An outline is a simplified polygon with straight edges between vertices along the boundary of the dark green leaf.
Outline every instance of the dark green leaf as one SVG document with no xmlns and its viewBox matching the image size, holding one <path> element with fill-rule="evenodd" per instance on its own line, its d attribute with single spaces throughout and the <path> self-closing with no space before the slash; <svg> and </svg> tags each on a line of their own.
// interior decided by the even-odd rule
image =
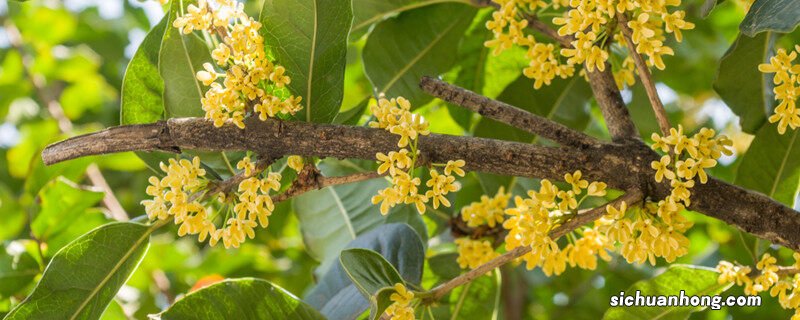
<svg viewBox="0 0 800 320">
<path fill-rule="evenodd" d="M 165 115 L 167 118 L 182 117 L 191 117 L 204 116 L 200 101 L 204 94 L 203 84 L 195 78 L 197 71 L 203 70 L 203 63 L 210 62 L 211 58 L 206 43 L 195 34 L 189 34 L 185 35 L 177 28 L 172 27 L 172 22 L 184 11 L 187 6 L 197 1 L 184 0 L 186 1 L 172 1 L 166 30 L 162 39 L 158 66 L 159 72 L 164 82 L 164 90 L 163 99 Z"/>
<path fill-rule="evenodd" d="M 485 81 L 487 62 L 492 50 L 484 45 L 485 41 L 489 40 L 493 37 L 493 33 L 485 27 L 485 23 L 490 20 L 493 10 L 488 9 L 478 13 L 472 24 L 466 32 L 458 48 L 458 71 L 455 80 L 453 83 L 471 91 L 482 94 Z M 448 103 L 447 107 L 452 118 L 465 130 L 470 130 L 474 113 L 462 107 Z"/>
<path fill-rule="evenodd" d="M 263 24 L 263 29 L 266 42 L 276 57 L 278 62 L 284 66 L 292 80 L 288 87 L 294 94 L 302 96 L 304 109 L 300 118 L 308 122 L 316 122 L 329 123 L 334 119 L 340 107 L 343 96 L 344 73 L 346 64 L 347 37 L 352 21 L 352 14 L 350 0 L 265 0 L 260 19 Z"/>
<path fill-rule="evenodd" d="M 404 280 L 408 283 L 418 285 L 421 281 L 424 258 L 424 248 L 416 232 L 407 225 L 403 224 L 387 224 L 374 229 L 348 244 L 346 248 L 364 248 L 378 252 L 397 269 Z M 346 274 L 340 263 L 338 263 L 322 276 L 319 283 L 310 291 L 305 300 L 320 311 L 330 319 L 354 319 L 366 310 L 370 304 L 368 300 L 362 296 Z"/>
<path fill-rule="evenodd" d="M 164 82 L 159 73 L 159 52 L 161 48 L 161 42 L 170 16 L 165 16 L 145 37 L 129 63 L 123 79 L 121 94 L 121 105 L 120 124 L 152 123 L 163 118 L 164 110 L 163 96 L 164 90 Z"/>
<path fill-rule="evenodd" d="M 763 74 L 758 69 L 759 64 L 767 62 L 772 53 L 775 37 L 772 32 L 764 32 L 752 38 L 740 34 L 721 60 L 717 75 L 713 87 L 723 100 L 739 118 L 743 131 L 754 134 L 765 122 L 767 116 L 772 110 L 775 104 L 774 100 L 772 74 Z"/>
<path fill-rule="evenodd" d="M 745 34 L 752 37 L 758 33 L 765 31 L 774 31 L 784 33 L 792 32 L 800 21 L 800 1 L 792 0 L 755 0 L 746 16 L 740 25 L 740 30 Z"/>
<path fill-rule="evenodd" d="M 361 117 L 368 108 L 370 98 L 365 98 L 367 99 L 362 100 L 359 104 L 352 108 L 348 110 L 338 113 L 332 122 L 338 124 L 352 125 L 356 125 L 361 118 Z"/>
<path fill-rule="evenodd" d="M 365 297 L 370 297 L 377 293 L 380 289 L 393 286 L 398 283 L 404 283 L 403 279 L 395 268 L 378 253 L 371 250 L 358 248 L 344 250 L 341 252 L 340 261 L 347 275 Z"/>
<path fill-rule="evenodd" d="M 746 188 L 763 193 L 788 206 L 793 207 L 800 182 L 800 143 L 798 130 L 788 130 L 784 135 L 778 134 L 776 124 L 765 123 L 757 133 L 749 148 L 745 154 L 739 167 L 735 183 Z"/>
<path fill-rule="evenodd" d="M 351 241 L 368 231 L 388 222 L 406 222 L 413 226 L 421 224 L 421 219 L 418 213 L 406 210 L 408 206 L 400 206 L 391 211 L 387 216 L 381 215 L 379 207 L 371 203 L 370 199 L 381 189 L 387 187 L 387 182 L 383 179 L 378 178 L 362 182 L 329 187 L 316 191 L 306 193 L 298 197 L 292 202 L 299 220 L 306 248 L 313 257 L 322 262 L 318 271 L 320 275 L 325 273 L 338 259 L 340 251 Z M 346 161 L 325 160 L 318 165 L 325 176 L 343 176 L 367 170 L 359 167 L 357 163 Z M 424 228 L 419 230 L 420 236 L 425 236 Z"/>
<path fill-rule="evenodd" d="M 455 63 L 458 44 L 475 13 L 475 9 L 467 5 L 446 3 L 426 7 L 406 12 L 395 18 L 387 20 L 377 25 L 368 38 L 363 51 L 364 69 L 376 92 L 383 93 L 390 97 L 402 96 L 408 99 L 414 107 L 420 107 L 433 99 L 418 88 L 419 81 L 424 76 L 437 76 L 449 70 Z"/>
<path fill-rule="evenodd" d="M 726 290 L 731 284 L 718 284 L 718 273 L 712 269 L 694 266 L 682 265 L 672 265 L 667 271 L 651 279 L 639 281 L 624 292 L 626 296 L 635 295 L 637 290 L 641 295 L 678 296 L 682 290 L 686 296 L 716 295 Z M 629 307 L 620 305 L 616 307 L 613 306 L 606 311 L 603 318 L 607 320 L 620 319 L 685 319 L 693 312 L 703 309 L 699 307 L 667 307 L 661 306 Z"/>
<path fill-rule="evenodd" d="M 5 319 L 96 319 L 101 315 L 121 287 L 136 268 L 146 252 L 149 242 L 149 236 L 153 229 L 140 224 L 124 222 L 104 225 L 77 239 L 59 251 L 50 262 L 32 294 L 10 312 Z"/>
<path fill-rule="evenodd" d="M 371 26 L 389 17 L 394 16 L 403 12 L 430 5 L 446 2 L 456 2 L 469 3 L 468 1 L 460 0 L 353 0 L 353 10 L 354 20 L 351 32 L 351 38 L 359 38 L 365 34 Z"/>
<path fill-rule="evenodd" d="M 8 248 L 0 248 L 0 300 L 5 299 L 18 292 L 31 283 L 36 275 L 40 273 L 39 265 L 31 254 L 25 250 L 14 250 L 19 252 L 8 253 Z M 23 247 L 21 245 L 16 247 Z"/>
<path fill-rule="evenodd" d="M 229 279 L 191 293 L 176 302 L 165 311 L 159 315 L 161 319 L 189 319 L 196 318 L 201 314 L 203 319 L 240 319 L 244 320 L 267 319 L 296 319 L 300 320 L 325 319 L 321 314 L 284 289 L 263 280 L 251 278 L 243 278 L 241 279 Z"/>
</svg>

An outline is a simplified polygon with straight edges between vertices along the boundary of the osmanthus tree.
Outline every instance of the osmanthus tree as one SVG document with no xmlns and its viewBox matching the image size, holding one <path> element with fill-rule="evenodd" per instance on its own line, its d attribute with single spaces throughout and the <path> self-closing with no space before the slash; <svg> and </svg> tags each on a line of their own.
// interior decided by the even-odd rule
<svg viewBox="0 0 800 320">
<path fill-rule="evenodd" d="M 137 219 L 107 223 L 76 237 L 40 263 L 47 266 L 28 296 L 8 309 L 5 319 L 100 318 L 147 254 L 152 234 L 162 229 L 198 240 L 201 248 L 223 247 L 233 251 L 294 213 L 307 251 L 320 263 L 306 292 L 292 292 L 257 278 L 228 278 L 172 300 L 155 318 L 371 319 L 539 317 L 569 304 L 575 317 L 619 319 L 640 318 L 687 318 L 702 307 L 657 305 L 652 307 L 608 308 L 607 298 L 627 289 L 649 295 L 709 295 L 739 292 L 772 300 L 768 316 L 800 317 L 800 253 L 800 214 L 792 209 L 800 182 L 800 143 L 795 144 L 800 118 L 795 102 L 800 94 L 797 36 L 791 32 L 800 21 L 800 2 L 773 0 L 720 4 L 719 15 L 711 11 L 720 1 L 597 0 L 391 1 L 345 0 L 267 0 L 256 6 L 229 0 L 164 0 L 166 15 L 148 33 L 128 64 L 121 86 L 121 125 L 74 137 L 47 146 L 41 153 L 44 165 L 52 165 L 89 156 L 133 151 L 153 169 Z M 56 216 L 88 209 L 103 198 L 108 211 L 121 210 L 112 195 L 78 188 L 65 177 L 58 177 L 38 192 L 41 210 L 28 226 L 40 250 L 54 232 Z M 695 122 L 662 93 L 671 91 L 695 106 L 713 89 L 737 117 L 739 128 L 722 128 L 730 137 Z M 18 259 L 0 273 L 24 286 L 34 278 L 13 276 L 26 261 Z M 620 277 L 611 294 L 594 300 L 582 297 Z M 55 102 L 47 108 L 68 133 L 70 124 Z M 724 55 L 715 55 L 709 44 L 736 38 Z M 13 45 L 25 52 L 13 25 L 6 24 Z M 102 186 L 102 175 L 96 167 L 87 171 L 93 184 Z M 591 282 L 579 270 L 598 270 Z M 528 309 L 531 300 L 553 301 Z M 540 290 L 535 286 L 559 286 L 560 291 Z M 27 73 L 37 70 L 22 59 Z M 42 170 L 42 179 L 59 175 Z"/>
</svg>

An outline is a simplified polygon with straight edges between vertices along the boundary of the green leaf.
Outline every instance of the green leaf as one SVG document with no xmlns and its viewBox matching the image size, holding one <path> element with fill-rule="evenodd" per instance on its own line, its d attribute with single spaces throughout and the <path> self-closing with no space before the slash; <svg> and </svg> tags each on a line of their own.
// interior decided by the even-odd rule
<svg viewBox="0 0 800 320">
<path fill-rule="evenodd" d="M 308 253 L 322 263 L 317 274 L 324 274 L 339 256 L 339 252 L 351 241 L 370 230 L 388 222 L 406 222 L 414 226 L 422 224 L 419 214 L 408 209 L 406 205 L 397 207 L 386 216 L 381 215 L 379 207 L 371 203 L 370 199 L 381 189 L 387 187 L 387 182 L 381 178 L 360 182 L 328 187 L 317 191 L 309 192 L 297 197 L 293 202 L 294 209 L 300 222 L 300 226 Z M 357 163 L 346 161 L 325 160 L 318 165 L 324 176 L 343 176 L 368 170 L 359 167 Z M 420 236 L 425 236 L 424 226 L 422 230 L 418 230 Z"/>
<path fill-rule="evenodd" d="M 46 241 L 64 230 L 70 225 L 76 222 L 80 223 L 80 218 L 89 208 L 94 206 L 102 200 L 104 193 L 100 191 L 83 188 L 62 177 L 60 177 L 48 183 L 39 193 L 38 197 L 41 205 L 41 209 L 31 223 L 31 230 L 33 235 L 40 240 Z"/>
<path fill-rule="evenodd" d="M 765 123 L 757 133 L 749 148 L 745 154 L 738 169 L 735 184 L 762 193 L 788 206 L 793 207 L 800 183 L 800 142 L 798 130 L 788 130 L 784 135 L 778 134 L 776 124 Z"/>
<path fill-rule="evenodd" d="M 365 98 L 367 99 L 362 100 L 359 104 L 352 108 L 337 114 L 332 123 L 340 124 L 351 125 L 356 125 L 361 118 L 361 117 L 368 108 L 370 98 Z"/>
<path fill-rule="evenodd" d="M 274 54 L 278 62 L 284 66 L 292 80 L 288 87 L 294 94 L 302 96 L 304 108 L 303 114 L 300 118 L 308 122 L 330 123 L 334 118 L 340 107 L 344 92 L 344 74 L 346 63 L 347 37 L 352 21 L 351 0 L 265 0 L 260 19 L 262 23 L 266 43 Z"/>
<path fill-rule="evenodd" d="M 403 279 L 395 268 L 378 253 L 371 250 L 358 248 L 343 250 L 340 257 L 340 261 L 346 273 L 359 291 L 366 297 L 371 297 L 381 289 L 387 287 L 391 287 L 398 283 L 404 283 Z"/>
<path fill-rule="evenodd" d="M 202 64 L 211 61 L 209 49 L 204 41 L 193 33 L 185 35 L 177 28 L 172 27 L 173 22 L 189 5 L 197 2 L 193 0 L 185 0 L 183 1 L 172 1 L 166 30 L 162 39 L 158 66 L 159 72 L 164 82 L 163 104 L 166 118 L 183 117 L 200 117 L 204 115 L 201 105 L 201 99 L 204 94 L 203 84 L 195 78 L 197 71 L 203 70 Z"/>
<path fill-rule="evenodd" d="M 422 269 L 424 261 L 424 247 L 416 232 L 406 224 L 393 223 L 381 226 L 359 237 L 348 244 L 346 248 L 363 248 L 378 252 L 395 268 L 407 283 L 418 285 L 422 277 Z M 353 319 L 362 313 L 370 306 L 370 302 L 360 294 L 359 290 L 347 276 L 341 264 L 339 262 L 321 277 L 319 282 L 306 296 L 305 301 L 319 310 L 330 319 Z"/>
<path fill-rule="evenodd" d="M 650 279 L 637 282 L 625 291 L 625 296 L 634 296 L 638 290 L 641 296 L 647 295 L 672 296 L 680 295 L 681 290 L 687 296 L 717 295 L 729 288 L 731 284 L 718 284 L 718 273 L 712 269 L 701 267 L 685 265 L 673 265 L 663 273 Z M 622 319 L 685 319 L 693 312 L 702 310 L 702 307 L 681 307 L 647 306 L 641 307 L 613 306 L 605 312 L 603 319 L 607 320 Z"/>
<path fill-rule="evenodd" d="M 767 62 L 772 53 L 775 39 L 774 32 L 764 32 L 753 38 L 740 34 L 721 60 L 717 75 L 713 85 L 715 90 L 723 100 L 739 118 L 743 131 L 753 134 L 765 123 L 767 116 L 771 113 L 775 103 L 774 99 L 772 74 L 763 74 L 758 69 L 759 64 Z"/>
<path fill-rule="evenodd" d="M 164 83 L 159 72 L 159 52 L 161 48 L 161 42 L 167 27 L 169 16 L 165 16 L 145 37 L 129 63 L 124 76 L 121 91 L 121 105 L 120 124 L 129 124 L 150 123 L 163 119 L 164 109 L 163 95 L 164 91 Z"/>
<path fill-rule="evenodd" d="M 521 76 L 512 83 L 499 95 L 497 99 L 540 116 L 545 117 L 572 128 L 581 131 L 585 128 L 589 121 L 589 116 L 587 110 L 587 103 L 592 96 L 592 92 L 586 81 L 579 77 L 573 77 L 569 79 L 554 79 L 551 85 L 542 87 L 537 90 L 533 88 L 533 80 Z M 530 133 L 490 119 L 482 118 L 476 126 L 474 136 L 532 143 L 534 136 Z"/>
<path fill-rule="evenodd" d="M 35 277 L 40 272 L 39 265 L 34 257 L 27 251 L 22 249 L 23 245 L 15 245 L 19 243 L 15 243 L 10 247 L 17 247 L 11 253 L 8 246 L 0 249 L 0 300 L 5 299 L 15 294 L 31 283 Z"/>
<path fill-rule="evenodd" d="M 702 18 L 706 18 L 716 6 L 717 5 L 725 1 L 726 0 L 705 0 L 700 8 L 700 13 Z"/>
<path fill-rule="evenodd" d="M 355 39 L 359 38 L 365 34 L 371 26 L 385 19 L 407 11 L 426 6 L 440 3 L 451 2 L 470 3 L 469 1 L 461 0 L 353 0 L 353 9 L 354 21 L 351 30 L 351 39 Z"/>
<path fill-rule="evenodd" d="M 104 225 L 82 236 L 63 248 L 52 258 L 39 282 L 31 295 L 9 313 L 5 319 L 96 319 L 101 315 L 121 287 L 136 268 L 146 252 L 149 244 L 149 236 L 154 228 L 135 223 L 121 222 Z"/>
<path fill-rule="evenodd" d="M 741 32 L 751 37 L 763 31 L 774 31 L 784 33 L 792 32 L 800 21 L 800 1 L 792 0 L 755 0 L 741 24 L 739 28 Z"/>
<path fill-rule="evenodd" d="M 451 319 L 497 319 L 499 310 L 501 289 L 500 288 L 501 282 L 499 270 L 495 270 L 490 276 L 482 276 L 465 285 L 455 288 L 449 296 L 448 302 Z"/>
<path fill-rule="evenodd" d="M 402 96 L 408 99 L 414 107 L 421 107 L 432 99 L 418 87 L 419 82 L 422 76 L 437 76 L 447 71 L 454 65 L 457 55 L 458 44 L 477 10 L 467 5 L 446 3 L 429 6 L 406 12 L 395 18 L 387 20 L 377 25 L 368 38 L 363 51 L 363 60 L 365 72 L 376 92 L 383 93 L 390 97 Z"/>
<path fill-rule="evenodd" d="M 162 319 L 189 319 L 196 318 L 201 314 L 203 319 L 248 319 L 295 319 L 302 320 L 325 319 L 320 313 L 284 289 L 264 280 L 248 278 L 226 280 L 191 293 L 179 300 L 158 316 Z"/>
</svg>

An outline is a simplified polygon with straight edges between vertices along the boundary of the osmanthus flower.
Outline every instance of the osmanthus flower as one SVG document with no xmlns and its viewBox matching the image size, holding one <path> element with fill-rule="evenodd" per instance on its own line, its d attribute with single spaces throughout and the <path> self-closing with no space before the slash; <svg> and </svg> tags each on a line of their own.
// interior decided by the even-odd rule
<svg viewBox="0 0 800 320">
<path fill-rule="evenodd" d="M 459 238 L 455 240 L 457 247 L 457 254 L 458 252 L 457 262 L 462 269 L 473 269 L 501 255 L 495 251 L 490 241 L 486 240 L 476 240 L 468 238 Z"/>
<path fill-rule="evenodd" d="M 203 70 L 197 72 L 196 78 L 208 88 L 200 101 L 206 118 L 212 120 L 215 126 L 219 127 L 228 121 L 243 129 L 245 116 L 258 114 L 258 118 L 263 121 L 268 118 L 294 114 L 301 109 L 301 97 L 290 95 L 283 88 L 291 82 L 284 67 L 278 65 L 267 56 L 263 37 L 260 35 L 261 24 L 246 14 L 242 3 L 234 0 L 201 0 L 196 4 L 190 4 L 182 15 L 174 20 L 173 27 L 180 29 L 182 33 L 203 32 L 205 37 L 214 40 L 215 46 L 211 51 L 212 62 L 203 63 Z"/>
<path fill-rule="evenodd" d="M 280 174 L 272 172 L 257 172 L 256 166 L 249 157 L 245 157 L 235 165 L 240 170 L 239 174 L 247 177 L 240 182 L 235 190 L 231 190 L 214 195 L 206 195 L 210 182 L 204 178 L 206 173 L 201 166 L 199 157 L 194 157 L 191 161 L 184 159 L 170 159 L 167 164 L 161 163 L 160 167 L 165 174 L 164 178 L 150 177 L 146 193 L 154 198 L 142 201 L 150 220 L 159 220 L 166 221 L 170 219 L 179 226 L 178 236 L 198 235 L 198 241 L 202 242 L 208 240 L 211 247 L 222 241 L 226 248 L 237 247 L 247 239 L 255 236 L 254 230 L 257 226 L 268 227 L 268 218 L 275 208 L 270 193 L 280 189 Z M 214 222 L 219 220 L 219 225 Z"/>
<path fill-rule="evenodd" d="M 800 126 L 800 110 L 796 105 L 797 100 L 800 95 L 800 64 L 793 64 L 800 51 L 800 45 L 796 45 L 795 50 L 789 53 L 783 48 L 777 50 L 776 55 L 770 58 L 769 63 L 759 65 L 758 68 L 761 73 L 774 73 L 773 81 L 775 85 L 773 89 L 776 99 L 779 103 L 774 112 L 768 119 L 770 123 L 778 123 L 778 132 L 783 135 L 787 128 L 796 129 Z"/>
<path fill-rule="evenodd" d="M 399 204 L 413 205 L 420 214 L 424 214 L 427 209 L 427 205 L 430 201 L 435 210 L 441 205 L 449 208 L 451 204 L 446 196 L 450 193 L 460 190 L 460 185 L 456 180 L 456 175 L 462 176 L 466 173 L 462 168 L 466 164 L 464 160 L 452 160 L 444 164 L 431 164 L 431 166 L 444 166 L 444 174 L 440 174 L 438 170 L 433 168 L 429 170 L 430 177 L 423 185 L 429 189 L 423 191 L 421 178 L 416 176 L 416 166 L 419 153 L 417 146 L 419 138 L 430 134 L 427 123 L 421 116 L 411 113 L 411 104 L 407 99 L 400 97 L 388 99 L 381 93 L 376 103 L 371 104 L 370 109 L 376 120 L 369 123 L 370 127 L 382 129 L 399 136 L 397 146 L 401 149 L 387 153 L 379 152 L 375 156 L 378 163 L 377 173 L 381 174 L 388 173 L 391 184 L 370 199 L 373 204 L 380 204 L 380 212 L 384 215 L 388 214 L 389 210 Z"/>
<path fill-rule="evenodd" d="M 744 266 L 726 261 L 720 261 L 717 266 L 716 270 L 719 274 L 718 281 L 721 284 L 731 283 L 740 286 L 744 286 L 744 292 L 748 295 L 756 295 L 762 292 L 769 292 L 770 296 L 777 297 L 782 308 L 787 309 L 794 309 L 795 312 L 792 318 L 800 317 L 800 274 L 796 273 L 793 275 L 782 275 L 778 273 L 779 268 L 777 264 L 777 258 L 766 252 L 757 263 L 756 268 L 758 271 L 757 275 L 751 274 L 752 268 L 748 266 Z M 800 254 L 793 253 L 794 262 L 790 267 L 796 267 L 800 262 Z"/>
<path fill-rule="evenodd" d="M 494 197 L 489 197 L 485 195 L 481 196 L 480 201 L 474 202 L 462 208 L 461 213 L 462 220 L 466 222 L 468 226 L 474 228 L 483 225 L 487 225 L 492 228 L 504 221 L 504 212 L 511 197 L 511 193 L 506 193 L 503 187 L 500 187 Z"/>
<path fill-rule="evenodd" d="M 413 292 L 409 291 L 403 283 L 396 283 L 394 287 L 395 292 L 390 295 L 390 300 L 393 303 L 387 307 L 384 313 L 389 316 L 389 319 L 396 320 L 414 320 L 414 310 L 412 304 L 415 296 Z"/>
<path fill-rule="evenodd" d="M 485 27 L 493 32 L 494 37 L 483 44 L 494 49 L 493 54 L 497 55 L 514 46 L 525 48 L 529 65 L 522 71 L 525 76 L 534 80 L 534 88 L 538 89 L 544 85 L 549 85 L 555 77 L 567 78 L 572 76 L 582 63 L 589 72 L 596 70 L 605 71 L 608 60 L 612 60 L 615 80 L 619 86 L 634 84 L 635 65 L 628 55 L 621 65 L 615 61 L 613 52 L 616 47 L 627 48 L 627 43 L 616 24 L 621 14 L 627 16 L 636 53 L 644 55 L 648 65 L 664 70 L 663 55 L 674 55 L 672 48 L 666 46 L 667 34 L 672 34 L 679 43 L 683 38 L 682 31 L 695 28 L 694 24 L 685 20 L 686 11 L 670 9 L 682 5 L 680 0 L 657 1 L 643 0 L 556 0 L 551 2 L 524 0 L 492 0 L 498 7 Z M 544 14 L 546 10 L 555 10 L 552 23 L 556 25 L 558 36 L 573 38 L 571 46 L 559 50 L 554 44 L 539 42 L 527 28 L 530 23 L 528 17 Z"/>
<path fill-rule="evenodd" d="M 289 156 L 287 159 L 287 166 L 292 169 L 298 172 L 299 172 L 303 169 L 304 165 L 304 161 L 302 157 L 298 156 Z"/>
</svg>

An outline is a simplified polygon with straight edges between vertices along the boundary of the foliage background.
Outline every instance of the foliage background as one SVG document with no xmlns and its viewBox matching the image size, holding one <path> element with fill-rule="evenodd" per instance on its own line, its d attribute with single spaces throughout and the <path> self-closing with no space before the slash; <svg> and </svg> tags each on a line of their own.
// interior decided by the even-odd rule
<svg viewBox="0 0 800 320">
<path fill-rule="evenodd" d="M 153 173 L 133 152 L 73 161 L 48 168 L 43 166 L 38 153 L 46 144 L 74 135 L 120 124 L 120 91 L 126 66 L 147 31 L 160 20 L 163 10 L 155 1 L 30 1 L 23 4 L 2 0 L 0 8 L 0 220 L 0 316 L 29 295 L 47 263 L 57 251 L 78 236 L 111 220 L 104 215 L 100 192 L 89 187 L 84 172 L 89 163 L 97 164 L 130 217 L 142 216 L 147 178 Z M 759 167 L 776 159 L 799 161 L 794 148 L 795 131 L 780 138 L 749 101 L 738 106 L 720 99 L 743 88 L 761 87 L 757 71 L 736 67 L 716 80 L 721 59 L 737 38 L 744 11 L 740 1 L 722 1 L 706 19 L 701 19 L 703 0 L 684 0 L 684 7 L 697 29 L 685 32 L 685 42 L 674 45 L 676 56 L 666 59 L 667 70 L 654 75 L 673 124 L 682 124 L 690 131 L 706 125 L 733 137 L 737 153 L 723 160 L 712 172 L 718 178 L 760 191 L 793 206 L 798 177 L 779 175 L 772 178 Z M 519 77 L 525 61 L 521 52 L 513 50 L 495 58 L 481 44 L 492 35 L 482 25 L 492 11 L 472 9 L 463 4 L 424 5 L 378 24 L 367 39 L 355 37 L 369 31 L 367 27 L 355 30 L 348 48 L 342 112 L 361 108 L 382 79 L 369 79 L 366 74 L 384 67 L 375 61 L 384 57 L 378 42 L 404 31 L 422 38 L 437 35 L 417 21 L 463 18 L 457 33 L 444 35 L 433 51 L 447 57 L 429 62 L 445 79 L 606 139 L 607 135 L 597 107 L 588 102 L 591 92 L 581 78 L 560 81 L 534 92 L 531 81 Z M 303 233 L 299 220 L 332 223 L 340 215 L 287 202 L 280 205 L 271 219 L 270 227 L 238 249 L 208 248 L 190 238 L 178 239 L 174 228 L 162 228 L 152 238 L 148 253 L 102 317 L 106 319 L 142 318 L 161 311 L 201 282 L 219 278 L 255 277 L 268 280 L 301 297 L 313 286 L 326 239 Z M 521 308 L 528 319 L 594 319 L 607 310 L 609 297 L 663 271 L 663 260 L 655 267 L 629 265 L 617 258 L 593 271 L 571 269 L 559 277 L 547 278 L 540 272 L 508 267 L 502 269 L 503 297 L 497 300 L 497 285 L 486 279 L 488 291 L 470 297 L 469 303 L 480 308 L 497 309 L 501 317 L 511 308 Z M 690 253 L 677 262 L 712 267 L 721 259 L 754 265 L 752 254 L 766 250 L 767 244 L 711 218 L 689 213 L 696 225 L 687 233 L 692 244 Z M 432 132 L 471 135 L 530 142 L 533 136 L 419 94 L 410 98 L 430 122 Z M 423 284 L 432 283 L 438 275 L 456 273 L 449 234 L 437 214 L 428 214 L 417 228 L 432 237 L 427 255 L 435 257 L 440 270 L 425 269 Z M 501 184 L 519 193 L 537 181 L 470 173 L 451 210 L 439 211 L 439 216 L 451 216 L 481 193 L 494 194 Z M 758 316 L 764 318 L 789 318 L 789 313 L 778 306 L 776 300 L 764 295 L 762 307 L 726 309 L 693 313 L 693 319 L 720 319 Z M 659 130 L 643 89 L 638 85 L 622 92 L 643 138 Z M 55 98 L 74 125 L 73 132 L 61 133 L 45 102 Z M 332 195 L 350 199 L 350 219 L 357 221 L 359 199 L 367 199 L 369 188 L 358 188 Z M 32 74 L 48 83 L 45 91 L 35 89 L 22 65 L 24 56 L 32 57 Z M 12 48 L 6 25 L 16 25 L 24 43 L 23 54 Z M 756 50 L 748 50 L 735 61 L 759 63 L 765 57 Z M 314 193 L 299 203 L 330 202 L 330 194 Z M 800 42 L 800 31 L 779 39 L 783 46 Z M 369 221 L 357 230 L 360 235 L 388 221 Z M 260 1 L 246 1 L 252 16 L 258 16 Z M 751 158 L 743 156 L 749 148 L 760 148 Z M 735 114 L 756 112 L 741 122 Z M 352 167 L 369 168 L 370 164 L 348 163 Z M 781 248 L 781 256 L 787 260 L 792 254 Z M 725 294 L 742 294 L 735 287 Z M 771 110 L 771 106 L 760 103 L 761 110 Z M 329 170 L 345 170 L 338 163 Z"/>
</svg>

